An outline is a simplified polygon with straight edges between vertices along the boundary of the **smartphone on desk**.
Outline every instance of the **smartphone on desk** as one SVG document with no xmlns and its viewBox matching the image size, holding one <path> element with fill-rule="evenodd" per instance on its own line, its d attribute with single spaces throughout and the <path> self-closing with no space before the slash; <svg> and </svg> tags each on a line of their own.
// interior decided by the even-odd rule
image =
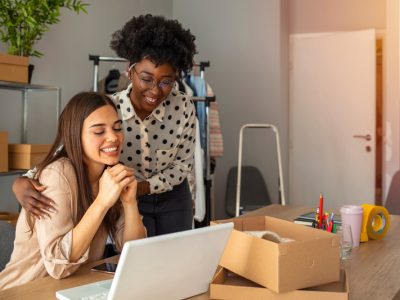
<svg viewBox="0 0 400 300">
<path fill-rule="evenodd" d="M 95 266 L 91 269 L 93 271 L 109 273 L 114 274 L 116 270 L 117 266 L 117 264 L 113 263 L 102 263 L 102 264 Z"/>
</svg>

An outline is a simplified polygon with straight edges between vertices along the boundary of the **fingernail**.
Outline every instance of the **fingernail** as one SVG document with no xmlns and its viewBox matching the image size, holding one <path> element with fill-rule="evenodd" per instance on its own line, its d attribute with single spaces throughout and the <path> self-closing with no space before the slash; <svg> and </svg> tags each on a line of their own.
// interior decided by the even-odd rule
<svg viewBox="0 0 400 300">
<path fill-rule="evenodd" d="M 49 212 L 54 213 L 58 212 L 57 211 L 55 208 L 51 207 L 50 209 L 49 207 Z"/>
</svg>

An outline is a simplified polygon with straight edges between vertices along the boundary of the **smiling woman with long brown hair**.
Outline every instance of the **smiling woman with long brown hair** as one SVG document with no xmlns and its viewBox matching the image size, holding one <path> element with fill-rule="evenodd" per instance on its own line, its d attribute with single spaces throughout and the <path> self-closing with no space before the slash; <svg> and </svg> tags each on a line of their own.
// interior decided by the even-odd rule
<svg viewBox="0 0 400 300">
<path fill-rule="evenodd" d="M 136 197 L 137 185 L 133 169 L 118 163 L 123 142 L 122 121 L 119 119 L 115 105 L 107 96 L 96 93 L 80 93 L 72 98 L 66 106 L 59 119 L 57 136 L 51 150 L 46 158 L 38 167 L 36 178 L 40 184 L 47 187 L 42 193 L 54 201 L 56 210 L 49 217 L 35 218 L 23 208 L 17 223 L 14 249 L 10 261 L 0 275 L 0 289 L 7 288 L 49 275 L 55 278 L 63 278 L 75 272 L 81 264 L 102 258 L 107 237 L 111 235 L 118 249 L 122 250 L 122 246 L 125 241 L 146 237 L 146 233 L 138 210 Z"/>
</svg>

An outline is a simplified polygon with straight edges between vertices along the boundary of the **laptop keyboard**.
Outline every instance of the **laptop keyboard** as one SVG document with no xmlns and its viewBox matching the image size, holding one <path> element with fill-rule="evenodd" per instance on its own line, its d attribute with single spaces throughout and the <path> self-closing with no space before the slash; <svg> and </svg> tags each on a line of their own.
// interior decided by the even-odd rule
<svg viewBox="0 0 400 300">
<path fill-rule="evenodd" d="M 80 300 L 106 300 L 107 298 L 108 293 L 101 293 L 93 295 L 80 298 Z"/>
</svg>

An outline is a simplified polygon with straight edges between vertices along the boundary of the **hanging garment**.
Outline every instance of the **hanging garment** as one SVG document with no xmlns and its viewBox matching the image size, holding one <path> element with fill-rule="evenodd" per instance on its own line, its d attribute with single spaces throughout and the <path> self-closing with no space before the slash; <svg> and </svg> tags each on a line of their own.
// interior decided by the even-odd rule
<svg viewBox="0 0 400 300">
<path fill-rule="evenodd" d="M 186 75 L 183 80 L 184 83 L 188 86 L 191 91 L 192 89 L 192 96 L 197 96 L 197 92 L 196 88 L 192 82 L 191 79 L 191 75 Z"/>
<path fill-rule="evenodd" d="M 194 95 L 193 89 L 191 88 L 187 82 L 187 79 L 185 78 L 183 78 L 182 81 L 181 81 L 184 88 L 184 91 L 183 92 L 188 95 L 188 96 L 193 97 Z"/>
<path fill-rule="evenodd" d="M 120 76 L 120 73 L 118 69 L 111 69 L 105 79 L 105 91 L 107 94 L 111 94 L 117 92 L 117 89 Z"/>
<path fill-rule="evenodd" d="M 188 176 L 189 185 L 194 203 L 194 219 L 199 222 L 203 220 L 205 216 L 205 196 L 203 176 L 203 172 L 205 164 L 204 159 L 204 152 L 201 148 L 200 143 L 200 135 L 199 122 L 196 118 L 196 137 L 194 158 L 195 162 L 192 171 Z M 186 78 L 181 81 L 184 88 L 184 93 L 191 97 L 193 96 L 193 91 L 186 81 Z"/>
<path fill-rule="evenodd" d="M 224 149 L 223 144 L 223 139 L 221 129 L 217 102 L 215 101 L 210 103 L 209 118 L 209 127 L 210 137 L 209 135 L 210 143 L 210 157 L 222 157 Z M 207 97 L 211 97 L 215 96 L 211 87 L 207 82 Z"/>
<path fill-rule="evenodd" d="M 194 167 L 188 177 L 189 182 L 193 181 L 194 190 L 191 192 L 194 197 L 194 204 L 195 210 L 194 215 L 194 219 L 199 222 L 203 221 L 206 211 L 205 194 L 205 190 L 203 178 L 204 155 L 204 151 L 201 149 L 200 142 L 200 136 L 199 123 L 196 118 L 196 134 L 195 149 L 194 158 L 195 162 L 194 163 Z"/>
<path fill-rule="evenodd" d="M 130 79 L 128 77 L 128 72 L 124 71 L 120 73 L 117 69 L 119 76 L 117 82 L 115 79 L 116 75 L 116 71 L 114 75 L 110 74 L 114 70 L 110 70 L 109 74 L 98 82 L 98 92 L 108 94 L 113 94 L 120 91 L 124 90 L 128 87 L 130 83 Z M 111 76 L 115 76 L 114 78 Z"/>
<path fill-rule="evenodd" d="M 197 117 L 199 122 L 200 130 L 200 140 L 202 149 L 206 149 L 207 136 L 206 119 L 207 118 L 206 113 L 206 107 L 205 102 L 201 101 L 195 102 L 196 108 Z M 206 97 L 207 94 L 206 89 L 206 84 L 205 79 L 199 76 L 191 75 L 190 74 L 188 84 L 193 90 L 194 95 L 198 97 Z"/>
<path fill-rule="evenodd" d="M 174 89 L 182 92 L 185 93 L 185 87 L 183 83 L 183 80 L 179 79 L 177 80 L 176 80 L 175 84 Z"/>
</svg>

